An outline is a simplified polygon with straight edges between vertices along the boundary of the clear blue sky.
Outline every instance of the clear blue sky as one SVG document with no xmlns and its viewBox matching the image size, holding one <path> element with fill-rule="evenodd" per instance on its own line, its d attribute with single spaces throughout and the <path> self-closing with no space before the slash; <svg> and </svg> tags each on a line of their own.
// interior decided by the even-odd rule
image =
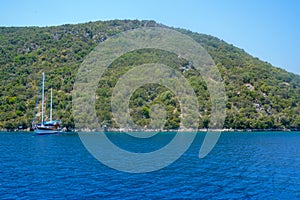
<svg viewBox="0 0 300 200">
<path fill-rule="evenodd" d="M 59 25 L 69 23 L 77 23 L 100 20 L 123 19 L 151 19 L 169 26 L 185 28 L 196 32 L 208 34 L 219 37 L 227 42 L 243 49 L 252 55 L 288 71 L 300 74 L 300 1 L 296 0 L 244 0 L 180 0 L 131 0 L 133 1 L 119 0 L 92 1 L 86 0 L 79 1 L 63 0 L 5 0 L 1 1 L 0 14 L 0 26 L 44 26 Z"/>
</svg>

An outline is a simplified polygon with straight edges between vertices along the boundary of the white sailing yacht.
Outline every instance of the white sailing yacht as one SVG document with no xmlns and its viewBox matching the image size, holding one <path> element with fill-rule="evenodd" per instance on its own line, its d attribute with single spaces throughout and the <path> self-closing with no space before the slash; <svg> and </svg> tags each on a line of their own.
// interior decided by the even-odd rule
<svg viewBox="0 0 300 200">
<path fill-rule="evenodd" d="M 50 111 L 50 120 L 48 121 L 44 121 L 44 88 L 45 76 L 43 72 L 42 83 L 42 121 L 34 126 L 33 128 L 35 133 L 40 135 L 47 134 L 53 134 L 61 132 L 61 121 L 57 120 L 52 120 L 52 87 L 51 90 L 51 94 Z"/>
</svg>

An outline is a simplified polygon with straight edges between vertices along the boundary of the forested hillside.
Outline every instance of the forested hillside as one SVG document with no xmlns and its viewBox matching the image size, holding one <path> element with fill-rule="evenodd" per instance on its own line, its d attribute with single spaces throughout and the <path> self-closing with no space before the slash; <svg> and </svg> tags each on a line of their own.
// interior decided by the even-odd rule
<svg viewBox="0 0 300 200">
<path fill-rule="evenodd" d="M 0 129 L 14 129 L 20 126 L 24 128 L 30 127 L 34 116 L 34 112 L 40 86 L 42 72 L 46 72 L 46 97 L 50 96 L 48 88 L 53 87 L 53 113 L 54 117 L 62 120 L 64 127 L 70 128 L 74 127 L 72 112 L 72 94 L 73 84 L 79 67 L 84 58 L 100 43 L 112 36 L 123 31 L 146 26 L 163 26 L 152 21 L 113 20 L 113 21 L 100 21 L 81 24 L 50 27 L 0 27 Z M 176 30 L 188 35 L 201 44 L 208 52 L 215 62 L 224 80 L 227 97 L 225 128 L 242 129 L 262 129 L 277 128 L 300 129 L 300 76 L 285 71 L 253 57 L 242 50 L 219 39 L 208 35 L 200 34 L 181 29 Z M 200 116 L 199 128 L 208 127 L 211 110 L 208 91 L 205 82 L 190 63 L 174 54 L 156 50 L 144 49 L 128 53 L 115 60 L 99 81 L 96 104 L 97 114 L 100 122 L 110 127 L 118 127 L 112 118 L 110 104 L 110 97 L 117 80 L 132 67 L 142 64 L 156 62 L 164 63 L 180 71 L 189 81 L 198 97 Z M 180 108 L 177 97 L 166 88 L 155 84 L 149 84 L 135 91 L 131 98 L 130 105 L 131 115 L 135 123 L 147 128 L 150 120 L 149 110 L 153 104 L 159 104 L 165 107 L 167 117 L 165 129 L 175 129 L 179 127 L 180 119 Z M 46 111 L 48 113 L 49 99 L 47 99 Z M 39 117 L 40 108 L 35 110 Z"/>
</svg>

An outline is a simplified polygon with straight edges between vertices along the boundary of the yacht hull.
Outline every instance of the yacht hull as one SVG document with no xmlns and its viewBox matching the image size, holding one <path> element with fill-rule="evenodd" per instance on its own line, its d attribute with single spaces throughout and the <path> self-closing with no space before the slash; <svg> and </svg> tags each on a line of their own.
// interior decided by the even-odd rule
<svg viewBox="0 0 300 200">
<path fill-rule="evenodd" d="M 55 134 L 59 133 L 62 131 L 58 129 L 56 130 L 41 128 L 37 128 L 34 130 L 35 134 L 40 135 Z"/>
</svg>

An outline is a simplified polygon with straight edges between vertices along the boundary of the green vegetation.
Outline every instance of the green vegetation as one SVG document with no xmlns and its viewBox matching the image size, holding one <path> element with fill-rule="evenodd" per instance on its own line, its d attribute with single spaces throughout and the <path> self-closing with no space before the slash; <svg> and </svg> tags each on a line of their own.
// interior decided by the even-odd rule
<svg viewBox="0 0 300 200">
<path fill-rule="evenodd" d="M 101 42 L 114 35 L 123 31 L 145 26 L 163 26 L 151 21 L 112 20 L 114 21 L 95 22 L 73 25 L 65 25 L 53 27 L 0 27 L 0 129 L 13 129 L 23 125 L 23 128 L 30 127 L 33 117 L 33 113 L 38 92 L 42 72 L 46 72 L 46 88 L 53 88 L 53 116 L 62 120 L 64 126 L 68 128 L 74 128 L 72 112 L 72 97 L 71 93 L 78 68 L 85 57 Z M 177 28 L 176 30 L 188 35 L 201 44 L 208 52 L 214 60 L 224 80 L 227 96 L 227 116 L 224 128 L 245 129 L 260 129 L 279 128 L 300 129 L 300 76 L 285 71 L 253 57 L 242 50 L 214 37 L 202 34 L 195 33 Z M 200 117 L 199 127 L 204 128 L 208 127 L 211 109 L 210 98 L 205 82 L 189 62 L 172 53 L 150 49 L 143 49 L 128 53 L 115 60 L 99 81 L 99 85 L 96 95 L 96 108 L 99 121 L 104 123 L 111 127 L 118 127 L 112 117 L 110 105 L 112 90 L 120 77 L 133 67 L 141 64 L 158 62 L 168 65 L 181 72 L 191 85 L 198 97 Z M 136 90 L 133 94 L 130 101 L 130 113 L 134 122 L 143 127 L 149 127 L 152 105 L 161 105 L 164 109 L 166 118 L 165 129 L 175 129 L 179 127 L 180 121 L 180 106 L 177 97 L 165 87 L 154 84 L 148 84 Z M 188 65 L 188 70 L 182 69 Z"/>
</svg>

